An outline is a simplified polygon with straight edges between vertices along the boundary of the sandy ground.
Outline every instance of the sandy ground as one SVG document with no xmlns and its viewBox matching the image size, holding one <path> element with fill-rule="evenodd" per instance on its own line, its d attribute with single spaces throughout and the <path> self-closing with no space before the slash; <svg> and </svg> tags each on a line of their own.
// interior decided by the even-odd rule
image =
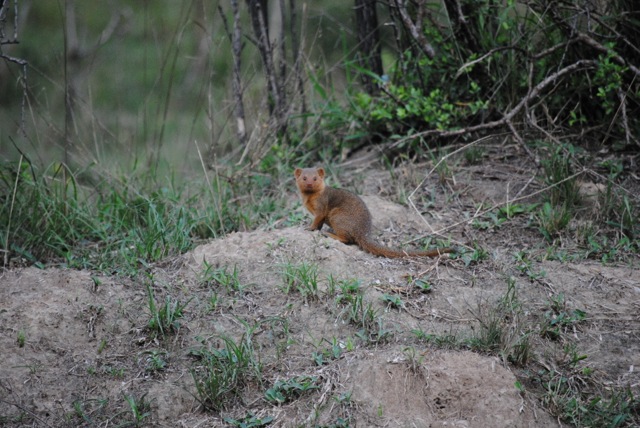
<svg viewBox="0 0 640 428">
<path fill-rule="evenodd" d="M 376 257 L 304 229 L 304 223 L 291 226 L 283 222 L 268 230 L 232 234 L 200 246 L 184 256 L 158 264 L 136 279 L 110 277 L 94 272 L 59 269 L 16 268 L 2 273 L 0 284 L 0 426 L 105 426 L 136 425 L 136 416 L 126 398 L 135 397 L 146 415 L 137 419 L 142 426 L 231 426 L 224 418 L 242 419 L 249 413 L 259 418 L 273 417 L 272 426 L 348 426 L 427 427 L 548 427 L 561 425 L 537 398 L 540 386 L 529 382 L 538 368 L 553 369 L 566 363 L 568 344 L 587 357 L 578 364 L 588 369 L 600 384 L 640 391 L 640 272 L 637 257 L 630 262 L 605 265 L 596 260 L 551 261 L 533 257 L 546 251 L 544 239 L 522 218 L 490 230 L 474 229 L 467 223 L 445 233 L 459 249 L 476 243 L 488 252 L 487 259 L 467 264 L 463 259 L 390 260 Z M 390 202 L 382 189 L 388 181 L 384 172 L 371 173 L 363 192 L 366 201 L 374 215 L 377 239 L 392 246 L 473 215 L 477 201 L 499 202 L 502 196 L 527 182 L 527 174 L 510 171 L 509 181 L 471 170 L 457 180 L 450 202 L 439 201 L 420 218 L 412 209 Z M 220 413 L 201 409 L 190 370 L 201 364 L 192 351 L 204 343 L 220 348 L 222 335 L 237 339 L 248 332 L 262 367 L 262 378 L 245 383 Z M 510 290 L 509 284 L 515 284 L 519 319 L 510 320 L 514 337 L 529 331 L 532 355 L 525 366 L 509 363 L 497 353 L 472 352 L 464 347 L 421 340 L 417 331 L 437 337 L 471 338 Z M 348 310 L 330 289 L 331 281 L 359 280 L 364 300 L 376 314 L 384 339 L 361 336 L 357 324 L 348 321 Z M 147 328 L 150 315 L 146 284 L 151 286 L 159 303 L 167 297 L 188 303 L 176 333 L 157 339 Z M 265 390 L 276 381 L 303 375 L 314 377 L 316 387 L 278 406 L 265 399 Z M 305 296 L 294 290 L 287 292 L 283 275 L 286 266 L 301 266 L 304 262 L 317 268 L 318 296 Z M 549 339 L 540 328 L 559 295 L 568 314 L 577 309 L 587 314 L 583 321 L 562 328 L 559 338 Z M 205 262 L 215 268 L 237 269 L 241 291 L 201 279 Z M 519 269 L 513 254 L 525 250 L 533 256 L 529 270 Z M 431 284 L 431 292 L 416 292 L 409 282 L 418 277 Z M 340 348 L 319 366 L 312 355 L 333 348 Z M 167 365 L 158 370 L 150 369 L 150 357 L 160 356 Z M 394 307 L 385 296 L 399 296 L 402 305 Z M 298 217 L 303 211 L 292 198 Z"/>
</svg>

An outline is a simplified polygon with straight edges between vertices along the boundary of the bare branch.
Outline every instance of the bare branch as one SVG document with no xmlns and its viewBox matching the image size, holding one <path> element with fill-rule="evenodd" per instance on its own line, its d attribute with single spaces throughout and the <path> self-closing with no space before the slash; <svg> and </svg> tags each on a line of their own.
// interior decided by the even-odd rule
<svg viewBox="0 0 640 428">
<path fill-rule="evenodd" d="M 296 28 L 297 18 L 295 0 L 290 0 L 290 23 L 291 45 L 294 71 L 297 85 L 297 90 L 301 98 L 300 112 L 304 115 L 306 111 L 306 101 L 302 71 L 301 47 L 302 45 L 298 38 L 298 33 Z M 306 6 L 305 2 L 303 5 L 303 11 Z M 299 33 L 304 34 L 304 30 Z M 305 21 L 303 16 L 302 22 Z"/>
<path fill-rule="evenodd" d="M 391 0 L 390 4 L 398 11 L 405 27 L 410 33 L 412 37 L 417 43 L 420 48 L 429 58 L 433 59 L 436 55 L 435 50 L 431 44 L 426 39 L 421 29 L 421 22 L 413 22 L 406 9 L 405 0 Z M 422 8 L 422 3 L 420 3 L 418 7 Z"/>
<path fill-rule="evenodd" d="M 245 144 L 247 139 L 246 132 L 244 103 L 243 102 L 243 92 L 241 74 L 241 53 L 243 48 L 242 39 L 242 33 L 240 25 L 240 14 L 237 0 L 230 0 L 233 16 L 233 31 L 229 29 L 226 16 L 220 4 L 218 10 L 221 16 L 227 35 L 231 42 L 232 47 L 233 65 L 233 70 L 232 89 L 235 100 L 236 132 L 240 143 Z"/>
<path fill-rule="evenodd" d="M 640 70 L 635 66 L 627 61 L 614 51 L 608 48 L 586 34 L 581 32 L 580 31 L 577 35 L 576 39 L 585 43 L 595 49 L 603 53 L 613 53 L 612 57 L 618 64 L 629 67 L 629 68 L 636 76 L 640 77 Z"/>
<path fill-rule="evenodd" d="M 270 113 L 277 123 L 278 132 L 283 132 L 286 128 L 286 97 L 284 91 L 284 84 L 280 82 L 274 64 L 273 51 L 269 37 L 269 31 L 267 19 L 267 0 L 247 0 L 247 3 L 254 33 L 257 39 L 257 45 L 260 53 L 265 75 L 268 85 L 268 90 L 270 98 L 269 103 L 269 107 Z"/>
</svg>

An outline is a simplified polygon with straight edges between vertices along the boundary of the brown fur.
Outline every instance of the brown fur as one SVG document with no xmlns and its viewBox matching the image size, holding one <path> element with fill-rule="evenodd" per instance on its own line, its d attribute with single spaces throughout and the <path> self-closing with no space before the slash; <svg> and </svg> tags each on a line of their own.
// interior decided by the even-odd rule
<svg viewBox="0 0 640 428">
<path fill-rule="evenodd" d="M 320 230 L 325 223 L 332 229 L 333 233 L 327 232 L 327 235 L 346 244 L 356 244 L 364 250 L 374 255 L 391 258 L 406 257 L 434 257 L 451 252 L 451 249 L 439 249 L 421 252 L 407 252 L 390 249 L 377 243 L 370 238 L 372 226 L 371 215 L 367 207 L 360 197 L 346 190 L 327 187 L 324 181 L 325 172 L 323 168 L 297 168 L 293 173 L 304 205 L 314 217 L 312 224 L 307 228 L 311 230 Z"/>
</svg>

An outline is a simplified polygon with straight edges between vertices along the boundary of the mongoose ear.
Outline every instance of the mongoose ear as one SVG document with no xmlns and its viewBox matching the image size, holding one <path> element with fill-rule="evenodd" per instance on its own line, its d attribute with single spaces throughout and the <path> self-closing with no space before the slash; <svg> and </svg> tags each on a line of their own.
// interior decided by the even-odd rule
<svg viewBox="0 0 640 428">
<path fill-rule="evenodd" d="M 324 168 L 319 168 L 318 167 L 317 172 L 320 178 L 324 178 L 325 174 Z"/>
<path fill-rule="evenodd" d="M 300 176 L 302 172 L 302 169 L 300 168 L 296 168 L 294 172 L 294 175 L 296 178 Z"/>
</svg>

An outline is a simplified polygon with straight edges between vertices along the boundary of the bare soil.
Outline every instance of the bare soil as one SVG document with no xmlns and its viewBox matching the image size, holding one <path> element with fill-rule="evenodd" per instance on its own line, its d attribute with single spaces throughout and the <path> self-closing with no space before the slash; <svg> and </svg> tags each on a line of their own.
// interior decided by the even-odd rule
<svg viewBox="0 0 640 428">
<path fill-rule="evenodd" d="M 640 262 L 636 254 L 623 263 L 604 264 L 596 260 L 551 261 L 544 257 L 548 246 L 525 214 L 485 231 L 464 223 L 444 233 L 461 250 L 476 244 L 488 252 L 488 258 L 467 264 L 463 258 L 392 260 L 375 257 L 304 228 L 309 219 L 291 226 L 287 218 L 264 230 L 231 234 L 202 245 L 187 254 L 150 267 L 136 279 L 105 276 L 95 272 L 31 267 L 6 270 L 0 279 L 0 426 L 102 426 L 135 425 L 135 415 L 124 397 L 132 397 L 150 404 L 140 426 L 230 426 L 223 418 L 243 419 L 249 412 L 257 418 L 274 417 L 270 426 L 348 426 L 427 427 L 561 427 L 552 404 L 539 401 L 541 385 L 534 382 L 537 368 L 554 369 L 566 363 L 568 344 L 587 358 L 577 364 L 592 371 L 591 377 L 610 389 L 628 387 L 637 396 L 640 392 Z M 417 191 L 416 205 L 422 213 L 389 201 L 398 188 L 413 190 L 425 176 L 426 165 L 397 170 L 394 178 L 384 171 L 368 170 L 354 173 L 347 184 L 361 192 L 374 217 L 377 239 L 392 247 L 473 216 L 479 203 L 496 204 L 524 189 L 523 195 L 537 190 L 527 167 L 506 164 L 496 168 L 468 167 L 442 183 L 432 176 Z M 238 340 L 250 326 L 252 343 L 262 365 L 262 379 L 248 382 L 220 413 L 201 408 L 190 371 L 201 364 L 193 352 L 205 343 L 221 348 L 221 334 Z M 476 335 L 508 292 L 510 281 L 514 281 L 519 318 L 511 321 L 513 338 L 528 330 L 532 355 L 524 366 L 510 363 L 497 352 L 471 352 L 470 347 L 443 340 L 449 338 L 465 339 Z M 347 310 L 329 290 L 330 276 L 335 280 L 359 279 L 367 303 L 375 310 L 385 335 L 382 341 L 358 335 L 360 327 L 348 321 Z M 147 282 L 152 285 L 158 303 L 168 297 L 188 303 L 178 331 L 162 339 L 150 333 Z M 283 266 L 311 263 L 318 266 L 318 295 L 314 297 L 284 289 Z M 274 382 L 302 375 L 316 377 L 316 387 L 279 406 L 266 400 L 264 393 Z M 541 326 L 557 296 L 562 296 L 568 314 L 575 309 L 586 312 L 584 321 L 563 327 L 555 340 L 541 334 Z M 242 290 L 229 290 L 221 285 L 202 282 L 203 261 L 214 266 L 238 269 Z M 421 278 L 431 284 L 431 292 L 417 292 L 410 287 L 410 278 Z M 328 355 L 320 366 L 311 355 L 331 348 L 333 343 L 341 349 L 336 356 Z M 529 270 L 519 269 L 514 254 L 525 250 L 531 259 Z M 151 355 L 160 355 L 167 362 L 163 370 L 150 370 Z M 292 218 L 303 216 L 292 185 Z M 402 303 L 398 308 L 383 297 L 398 296 Z M 416 331 L 442 339 L 425 341 Z"/>
</svg>

